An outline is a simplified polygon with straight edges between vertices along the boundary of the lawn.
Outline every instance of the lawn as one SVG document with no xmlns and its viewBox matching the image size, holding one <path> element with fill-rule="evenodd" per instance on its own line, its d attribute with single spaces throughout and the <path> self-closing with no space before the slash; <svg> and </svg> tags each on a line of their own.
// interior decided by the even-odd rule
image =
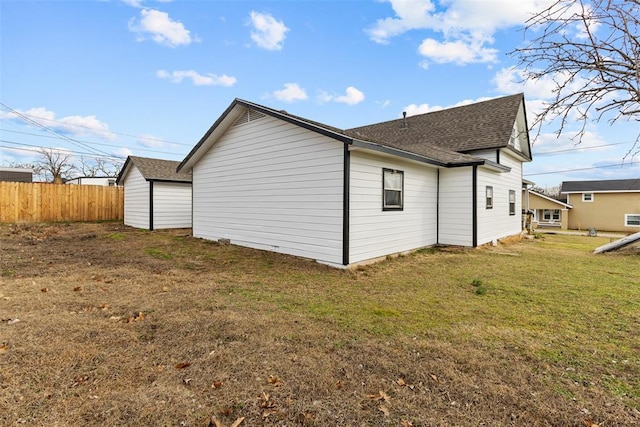
<svg viewBox="0 0 640 427">
<path fill-rule="evenodd" d="M 592 255 L 592 249 L 610 241 L 600 237 L 546 235 L 536 239 L 477 249 L 445 248 L 429 249 L 348 271 L 333 269 L 311 261 L 191 238 L 187 230 L 147 232 L 112 223 L 0 225 L 0 422 L 5 425 L 184 425 L 188 426 L 333 425 L 434 426 L 438 425 L 607 426 L 640 425 L 640 255 L 637 248 L 614 254 Z"/>
</svg>

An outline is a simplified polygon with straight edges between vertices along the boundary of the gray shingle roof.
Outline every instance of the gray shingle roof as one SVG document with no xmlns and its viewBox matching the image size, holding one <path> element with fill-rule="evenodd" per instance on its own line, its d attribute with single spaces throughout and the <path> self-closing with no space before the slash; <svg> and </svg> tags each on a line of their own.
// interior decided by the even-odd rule
<svg viewBox="0 0 640 427">
<path fill-rule="evenodd" d="M 176 172 L 177 166 L 181 163 L 177 161 L 174 161 L 134 156 L 129 156 L 118 177 L 118 182 L 120 182 L 122 175 L 127 168 L 128 164 L 131 163 L 137 168 L 146 180 L 151 181 L 189 182 L 192 182 L 192 177 L 191 172 Z"/>
<path fill-rule="evenodd" d="M 404 126 L 404 119 L 398 119 L 376 124 L 349 129 L 346 133 L 355 137 L 364 138 L 371 138 L 408 151 L 417 152 L 424 146 L 428 145 L 455 152 L 468 152 L 476 150 L 504 148 L 508 145 L 520 105 L 524 99 L 522 94 L 508 96 L 458 107 L 407 117 L 407 127 Z"/>
<path fill-rule="evenodd" d="M 563 181 L 561 187 L 561 192 L 565 193 L 574 192 L 594 192 L 617 191 L 640 191 L 640 178 L 635 179 L 604 180 L 582 181 Z"/>
<path fill-rule="evenodd" d="M 198 159 L 198 152 L 208 141 L 210 136 L 224 123 L 227 116 L 239 106 L 255 110 L 325 135 L 349 144 L 361 143 L 370 143 L 369 147 L 387 147 L 396 155 L 405 153 L 426 160 L 435 164 L 450 166 L 473 164 L 490 164 L 488 160 L 471 155 L 473 151 L 478 150 L 503 148 L 508 146 L 515 121 L 524 98 L 522 93 L 472 104 L 414 116 L 407 118 L 408 126 L 404 127 L 404 120 L 400 119 L 344 130 L 288 113 L 283 110 L 277 110 L 237 98 L 232 103 L 210 128 L 186 157 L 178 166 L 181 170 Z M 528 153 L 522 153 L 528 158 Z"/>
</svg>

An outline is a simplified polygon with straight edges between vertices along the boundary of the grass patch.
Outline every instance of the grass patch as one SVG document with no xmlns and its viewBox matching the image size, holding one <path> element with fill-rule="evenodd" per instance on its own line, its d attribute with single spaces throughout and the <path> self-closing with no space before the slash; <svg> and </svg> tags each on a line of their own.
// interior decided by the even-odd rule
<svg viewBox="0 0 640 427">
<path fill-rule="evenodd" d="M 144 250 L 145 254 L 150 256 L 156 258 L 164 260 L 170 260 L 174 258 L 172 254 L 167 252 L 164 250 L 156 248 L 148 248 Z"/>
<path fill-rule="evenodd" d="M 88 421 L 103 425 L 208 425 L 208 418 L 215 415 L 225 426 L 244 416 L 246 425 L 299 425 L 301 420 L 314 425 L 401 425 L 403 419 L 417 425 L 471 425 L 488 420 L 497 425 L 509 425 L 515 416 L 522 425 L 581 425 L 587 408 L 596 423 L 603 425 L 634 425 L 640 405 L 640 263 L 637 255 L 592 255 L 591 250 L 609 240 L 596 237 L 548 235 L 543 238 L 478 249 L 432 248 L 348 271 L 332 269 L 307 260 L 191 238 L 182 231 L 139 232 L 116 224 L 75 224 L 2 229 L 0 359 L 3 367 L 0 409 L 6 423 L 75 425 Z M 77 238 L 96 234 L 102 241 Z M 388 416 L 378 408 L 385 404 Z"/>
</svg>

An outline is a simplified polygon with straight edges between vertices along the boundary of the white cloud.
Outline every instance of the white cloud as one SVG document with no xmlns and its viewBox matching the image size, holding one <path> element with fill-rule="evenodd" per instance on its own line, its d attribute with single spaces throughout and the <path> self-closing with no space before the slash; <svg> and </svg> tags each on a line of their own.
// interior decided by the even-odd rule
<svg viewBox="0 0 640 427">
<path fill-rule="evenodd" d="M 321 90 L 318 95 L 317 99 L 320 103 L 333 102 L 343 103 L 349 105 L 355 105 L 363 101 L 364 101 L 365 97 L 364 93 L 358 89 L 352 86 L 346 88 L 344 95 L 337 95 Z"/>
<path fill-rule="evenodd" d="M 345 95 L 339 96 L 335 98 L 335 102 L 344 103 L 350 105 L 355 105 L 363 101 L 364 101 L 365 97 L 364 93 L 353 86 L 346 87 Z"/>
<path fill-rule="evenodd" d="M 493 35 L 498 30 L 515 26 L 523 26 L 533 11 L 541 10 L 554 0 L 523 0 L 519 1 L 505 0 L 480 1 L 476 0 L 450 0 L 437 2 L 430 0 L 388 0 L 396 16 L 378 20 L 374 25 L 366 30 L 372 40 L 385 45 L 392 38 L 412 30 L 427 30 L 442 34 L 442 40 L 437 40 L 432 37 L 424 40 L 419 50 L 422 55 L 439 63 L 454 63 L 460 65 L 471 63 L 487 63 L 496 62 L 498 50 L 486 47 L 494 43 Z M 426 68 L 429 64 L 425 62 L 421 65 Z"/>
<path fill-rule="evenodd" d="M 194 41 L 190 33 L 181 22 L 172 20 L 166 12 L 162 12 L 154 9 L 143 9 L 140 13 L 140 20 L 136 22 L 135 18 L 132 18 L 129 23 L 129 29 L 139 35 L 139 40 L 144 40 L 144 34 L 150 34 L 152 39 L 159 44 L 171 47 L 176 47 L 180 45 L 188 45 Z"/>
<path fill-rule="evenodd" d="M 307 100 L 308 96 L 305 90 L 296 83 L 284 83 L 284 89 L 274 91 L 273 95 L 276 99 L 287 102 L 292 102 L 302 100 Z"/>
<path fill-rule="evenodd" d="M 204 75 L 202 75 L 193 70 L 178 70 L 171 72 L 164 70 L 159 70 L 156 74 L 158 78 L 165 79 L 175 83 L 181 83 L 185 78 L 190 79 L 195 86 L 222 86 L 229 87 L 234 85 L 238 80 L 234 77 L 228 76 L 225 74 L 219 76 L 211 73 Z"/>
<path fill-rule="evenodd" d="M 137 138 L 138 145 L 148 148 L 158 148 L 171 147 L 175 145 L 165 141 L 158 137 L 152 135 L 146 134 L 147 135 L 142 135 Z"/>
<path fill-rule="evenodd" d="M 76 115 L 57 118 L 55 112 L 48 110 L 43 107 L 36 107 L 25 111 L 17 110 L 14 114 L 13 112 L 3 113 L 0 118 L 18 120 L 45 130 L 45 128 L 61 133 L 78 137 L 90 136 L 110 140 L 116 139 L 116 135 L 110 132 L 107 124 L 99 120 L 95 115 L 83 116 Z M 41 126 L 29 122 L 29 119 L 41 125 Z M 28 120 L 20 116 L 25 116 Z"/>
<path fill-rule="evenodd" d="M 289 30 L 282 21 L 277 21 L 273 16 L 253 11 L 250 12 L 251 25 L 253 26 L 253 30 L 251 33 L 251 39 L 260 47 L 269 50 L 281 50 L 286 34 Z"/>
<path fill-rule="evenodd" d="M 121 148 L 119 148 L 113 151 L 112 154 L 118 157 L 126 158 L 127 156 L 135 154 L 128 148 L 124 147 Z"/>
<path fill-rule="evenodd" d="M 437 63 L 455 63 L 459 65 L 463 65 L 469 63 L 482 63 L 497 62 L 497 55 L 498 51 L 495 49 L 483 47 L 481 43 L 472 42 L 468 42 L 461 40 L 440 42 L 431 38 L 427 38 L 421 44 L 418 50 L 421 55 Z"/>
<path fill-rule="evenodd" d="M 132 7 L 139 8 L 141 8 L 144 0 L 120 0 L 124 3 Z"/>
<path fill-rule="evenodd" d="M 463 100 L 451 105 L 446 106 L 434 105 L 432 106 L 426 103 L 424 104 L 411 104 L 405 107 L 403 111 L 407 112 L 407 116 L 411 116 L 428 113 L 445 109 L 457 107 L 471 104 L 488 100 L 493 98 L 487 97 L 481 97 L 473 100 L 467 99 Z"/>
</svg>

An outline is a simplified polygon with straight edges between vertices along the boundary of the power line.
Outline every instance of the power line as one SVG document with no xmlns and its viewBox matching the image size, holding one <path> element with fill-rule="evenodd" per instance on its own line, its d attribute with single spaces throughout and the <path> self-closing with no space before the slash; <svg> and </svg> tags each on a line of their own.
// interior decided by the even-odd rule
<svg viewBox="0 0 640 427">
<path fill-rule="evenodd" d="M 549 151 L 536 153 L 532 153 L 536 156 L 551 155 L 561 153 L 577 151 L 581 151 L 606 147 L 613 146 L 629 144 L 632 142 L 620 142 L 618 143 L 604 144 L 595 146 L 585 147 L 577 147 L 568 149 Z"/>
<path fill-rule="evenodd" d="M 105 130 L 89 126 L 71 123 L 63 122 L 59 120 L 51 119 L 28 114 L 24 113 L 20 113 L 22 116 L 34 118 L 40 120 L 56 123 L 66 126 L 72 126 L 92 130 L 97 132 L 108 133 L 116 135 L 131 137 L 133 138 L 146 140 L 153 141 L 163 142 L 171 144 L 180 145 L 189 147 L 193 147 L 194 144 L 184 143 L 157 138 L 148 136 L 136 135 L 113 131 L 110 130 L 106 131 Z M 12 112 L 17 113 L 17 111 L 7 106 L 3 103 L 0 103 L 6 110 Z"/>
<path fill-rule="evenodd" d="M 93 148 L 90 146 L 60 133 L 38 122 L 11 108 L 0 102 L 0 106 L 11 112 L 29 123 L 48 131 L 73 144 L 93 151 L 97 154 L 100 153 L 108 156 L 110 154 L 103 151 Z"/>
<path fill-rule="evenodd" d="M 573 172 L 590 170 L 606 168 L 615 167 L 624 167 L 625 165 L 629 165 L 640 164 L 640 161 L 633 161 L 627 163 L 607 165 L 597 166 L 585 168 L 581 168 L 562 170 L 546 172 L 524 174 L 524 176 L 535 176 L 542 175 L 555 174 Z"/>
<path fill-rule="evenodd" d="M 20 134 L 38 137 L 40 138 L 59 139 L 55 136 L 45 135 L 8 129 L 0 128 L 0 131 Z M 142 151 L 146 151 L 152 153 L 164 154 L 175 155 L 179 155 L 184 157 L 184 155 L 176 153 L 149 149 L 147 148 L 140 148 L 136 147 L 136 150 Z M 105 143 L 101 143 L 90 141 L 80 140 L 83 142 L 98 145 L 117 148 L 122 148 L 122 145 L 109 144 Z"/>
<path fill-rule="evenodd" d="M 35 145 L 0 139 L 1 143 L 16 145 L 24 147 L 33 147 L 33 149 L 24 148 L 20 148 L 5 146 L 0 146 L 2 148 L 7 148 L 7 149 L 23 151 L 35 153 L 39 153 L 41 149 L 52 149 L 54 148 Z M 121 161 L 126 158 L 122 156 L 99 156 L 94 153 L 88 153 L 71 150 L 65 150 L 77 155 L 86 156 L 96 159 L 101 159 L 116 160 Z"/>
</svg>

